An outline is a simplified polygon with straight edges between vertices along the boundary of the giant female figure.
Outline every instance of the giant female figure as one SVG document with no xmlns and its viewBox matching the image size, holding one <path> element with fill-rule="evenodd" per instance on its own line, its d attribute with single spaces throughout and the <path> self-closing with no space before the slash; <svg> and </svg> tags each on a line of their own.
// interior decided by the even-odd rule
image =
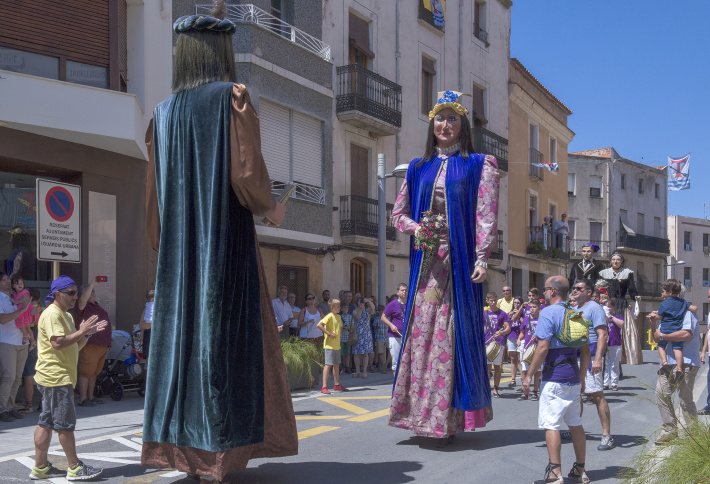
<svg viewBox="0 0 710 484">
<path fill-rule="evenodd" d="M 160 468 L 176 468 L 193 476 L 203 475 L 222 481 L 230 471 L 245 468 L 250 458 L 292 455 L 297 453 L 297 436 L 294 414 L 272 307 L 269 301 L 254 224 L 254 215 L 261 215 L 278 224 L 283 219 L 283 206 L 272 199 L 269 176 L 262 156 L 259 121 L 244 85 L 236 84 L 232 35 L 237 27 L 217 13 L 215 17 L 196 15 L 179 18 L 174 25 L 177 36 L 172 95 L 155 108 L 153 123 L 146 136 L 150 158 L 147 176 L 146 222 L 149 242 L 159 252 L 145 408 L 142 459 L 143 465 Z"/>
<path fill-rule="evenodd" d="M 404 234 L 416 235 L 424 212 L 430 211 L 445 215 L 449 223 L 430 262 L 423 264 L 423 253 L 411 247 L 409 286 L 402 345 L 395 381 L 388 425 L 412 430 L 417 435 L 439 438 L 442 445 L 459 431 L 484 426 L 490 413 L 491 399 L 484 344 L 484 305 L 481 284 L 486 278 L 487 259 L 496 236 L 499 183 L 496 160 L 491 156 L 473 153 L 468 112 L 459 102 L 460 93 L 445 91 L 431 112 L 428 137 L 424 156 L 411 162 L 393 211 L 393 223 Z"/>
</svg>

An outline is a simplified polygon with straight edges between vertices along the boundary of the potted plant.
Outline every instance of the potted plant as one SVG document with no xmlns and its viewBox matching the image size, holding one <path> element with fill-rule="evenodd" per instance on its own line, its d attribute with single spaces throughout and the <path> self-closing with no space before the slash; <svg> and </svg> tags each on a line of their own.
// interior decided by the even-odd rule
<svg viewBox="0 0 710 484">
<path fill-rule="evenodd" d="M 281 341 L 282 352 L 291 390 L 302 388 L 311 388 L 315 380 L 318 376 L 318 372 L 323 368 L 324 355 L 324 351 L 322 347 L 318 347 L 311 342 L 293 336 L 288 339 Z"/>
</svg>

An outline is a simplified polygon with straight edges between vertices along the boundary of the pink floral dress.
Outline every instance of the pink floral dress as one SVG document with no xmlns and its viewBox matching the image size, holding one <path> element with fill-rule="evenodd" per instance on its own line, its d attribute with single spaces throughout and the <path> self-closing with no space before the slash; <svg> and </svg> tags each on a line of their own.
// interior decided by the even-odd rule
<svg viewBox="0 0 710 484">
<path fill-rule="evenodd" d="M 454 382 L 454 325 L 450 260 L 447 235 L 443 240 L 427 271 L 421 274 L 414 301 L 414 314 L 409 326 L 410 335 L 407 339 L 399 365 L 389 417 L 389 425 L 410 430 L 420 436 L 443 438 L 465 430 L 486 426 L 484 410 L 467 412 L 451 407 Z M 477 260 L 487 261 L 491 250 L 491 245 L 497 235 L 497 220 L 499 179 L 497 173 L 497 161 L 491 156 L 486 156 L 482 171 L 478 195 L 479 200 L 476 220 Z M 404 234 L 413 235 L 419 226 L 411 217 L 408 190 L 406 180 L 402 186 L 394 207 L 392 216 L 394 225 Z M 445 181 L 447 161 L 444 161 L 435 183 L 434 194 L 431 210 L 436 213 L 446 214 Z M 443 154 L 438 158 L 447 159 Z"/>
</svg>

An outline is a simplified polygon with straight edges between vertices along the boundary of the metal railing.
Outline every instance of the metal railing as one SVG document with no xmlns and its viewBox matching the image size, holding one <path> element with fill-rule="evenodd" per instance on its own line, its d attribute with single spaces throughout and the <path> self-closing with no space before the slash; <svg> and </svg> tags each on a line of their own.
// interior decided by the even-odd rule
<svg viewBox="0 0 710 484">
<path fill-rule="evenodd" d="M 338 85 L 336 104 L 336 113 L 354 110 L 367 114 L 396 127 L 401 127 L 402 87 L 395 83 L 357 64 L 352 64 L 337 67 Z"/>
<path fill-rule="evenodd" d="M 505 138 L 496 134 L 491 131 L 481 127 L 475 127 L 473 131 L 474 150 L 478 153 L 488 154 L 494 156 L 498 162 L 498 166 L 501 171 L 508 171 L 508 140 Z"/>
<path fill-rule="evenodd" d="M 581 258 L 582 254 L 581 250 L 584 244 L 592 243 L 599 246 L 599 252 L 594 253 L 593 257 L 597 259 L 605 259 L 609 257 L 610 253 L 610 242 L 606 241 L 581 239 L 570 239 L 570 255 L 573 257 L 577 257 Z"/>
<path fill-rule="evenodd" d="M 329 62 L 331 61 L 331 51 L 330 46 L 313 36 L 291 25 L 259 8 L 252 4 L 247 4 L 243 5 L 228 5 L 226 18 L 237 24 L 253 24 L 263 29 L 271 32 L 284 38 L 294 44 L 316 55 Z M 195 6 L 197 14 L 209 14 L 214 6 L 210 4 L 200 4 Z"/>
<path fill-rule="evenodd" d="M 496 242 L 491 252 L 489 259 L 502 260 L 503 258 L 503 247 L 504 249 L 503 230 L 498 230 Z"/>
<path fill-rule="evenodd" d="M 378 239 L 378 202 L 377 200 L 355 195 L 346 195 L 340 197 L 340 232 L 341 236 L 363 236 Z M 396 241 L 396 229 L 392 223 L 391 217 L 393 208 L 393 204 L 386 204 L 386 239 L 392 241 Z"/>
<path fill-rule="evenodd" d="M 570 259 L 570 248 L 569 239 L 566 235 L 553 233 L 551 229 L 545 230 L 543 226 L 527 227 L 527 253 L 537 255 L 544 256 L 556 259 Z"/>
<path fill-rule="evenodd" d="M 301 200 L 321 205 L 325 205 L 325 190 L 322 188 L 316 187 L 298 182 L 293 182 L 295 186 L 295 190 L 291 193 L 290 198 Z M 272 195 L 279 197 L 285 188 L 290 183 L 272 180 L 271 183 L 271 189 Z"/>
<path fill-rule="evenodd" d="M 618 240 L 617 247 L 624 248 L 642 250 L 666 254 L 670 254 L 670 242 L 667 238 L 663 238 L 639 234 L 631 235 L 628 234 L 622 225 L 618 233 Z"/>
<path fill-rule="evenodd" d="M 536 166 L 533 164 L 542 164 L 544 161 L 543 154 L 534 148 L 529 148 L 529 176 L 539 179 L 540 181 L 544 180 L 544 172 L 545 168 Z"/>
<path fill-rule="evenodd" d="M 480 40 L 486 44 L 488 44 L 488 32 L 483 29 L 474 25 L 474 35 Z"/>
<path fill-rule="evenodd" d="M 638 293 L 640 296 L 653 297 L 660 297 L 661 293 L 661 283 L 656 283 L 646 282 L 640 277 L 636 284 Z"/>
</svg>

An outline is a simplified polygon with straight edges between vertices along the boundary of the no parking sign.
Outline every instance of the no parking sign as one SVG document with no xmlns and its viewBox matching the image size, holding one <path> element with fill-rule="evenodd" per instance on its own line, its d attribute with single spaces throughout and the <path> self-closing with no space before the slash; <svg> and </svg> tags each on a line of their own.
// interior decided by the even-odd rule
<svg viewBox="0 0 710 484">
<path fill-rule="evenodd" d="M 81 186 L 46 180 L 37 179 L 37 237 L 38 259 L 44 260 L 81 263 Z"/>
</svg>

